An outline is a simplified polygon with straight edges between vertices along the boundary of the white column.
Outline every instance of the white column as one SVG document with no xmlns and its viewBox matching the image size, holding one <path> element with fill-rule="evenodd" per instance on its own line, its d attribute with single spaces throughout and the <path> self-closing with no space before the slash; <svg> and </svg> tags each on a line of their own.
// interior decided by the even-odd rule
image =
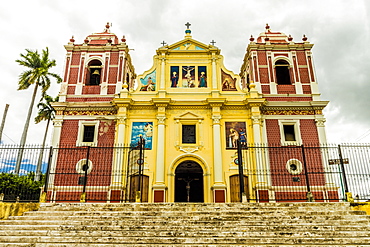
<svg viewBox="0 0 370 247">
<path fill-rule="evenodd" d="M 324 117 L 316 117 L 316 119 L 315 119 L 318 132 L 319 141 L 321 145 L 323 145 L 327 144 L 327 141 L 325 127 L 325 121 L 326 121 Z"/>
<path fill-rule="evenodd" d="M 261 134 L 260 123 L 261 125 L 260 120 L 260 116 L 252 116 L 253 124 L 254 143 L 257 144 L 261 144 Z"/>
<path fill-rule="evenodd" d="M 117 120 L 117 130 L 116 145 L 114 146 L 119 147 L 115 149 L 115 160 L 113 164 L 112 171 L 113 175 L 112 180 L 112 185 L 120 185 L 122 181 L 122 177 L 125 172 L 123 169 L 122 165 L 124 162 L 124 148 L 123 150 L 125 139 L 126 119 L 126 117 L 119 117 Z"/>
<path fill-rule="evenodd" d="M 253 123 L 253 127 L 254 143 L 256 147 L 254 151 L 256 160 L 257 176 L 257 182 L 260 186 L 262 185 L 266 185 L 268 180 L 267 177 L 268 168 L 266 166 L 266 161 L 265 163 L 266 156 L 265 158 L 264 153 L 268 153 L 262 148 L 257 148 L 263 146 L 261 142 L 261 135 L 262 137 L 261 128 L 261 116 L 252 116 Z"/>
<path fill-rule="evenodd" d="M 61 134 L 63 119 L 54 119 L 53 122 L 54 127 L 53 131 L 52 140 L 52 147 L 55 148 L 59 146 Z M 47 186 L 53 190 L 54 184 L 54 176 L 57 162 L 58 158 L 58 152 L 53 151 L 53 155 L 52 157 L 51 164 L 49 164 L 50 168 L 49 185 Z M 57 116 L 57 118 L 59 117 L 61 116 Z"/>
<path fill-rule="evenodd" d="M 55 147 L 59 146 L 59 145 L 61 134 L 63 119 L 57 119 L 57 118 L 53 120 L 53 126 L 54 126 L 52 138 L 52 146 Z"/>
<path fill-rule="evenodd" d="M 302 83 L 298 81 L 296 81 L 295 84 L 296 94 L 303 94 L 303 90 Z"/>
<path fill-rule="evenodd" d="M 164 184 L 164 179 L 165 169 L 164 164 L 165 148 L 165 121 L 166 117 L 164 116 L 157 116 L 158 123 L 157 134 L 157 146 L 156 163 L 156 167 L 155 184 L 157 185 Z"/>
<path fill-rule="evenodd" d="M 270 93 L 273 94 L 277 94 L 277 84 L 274 82 L 270 82 Z"/>
<path fill-rule="evenodd" d="M 213 168 L 214 174 L 214 183 L 217 184 L 223 184 L 223 171 L 222 160 L 221 139 L 221 129 L 220 122 L 221 116 L 214 116 L 212 117 L 213 121 L 213 146 L 214 152 L 213 150 L 214 158 L 214 170 Z"/>
<path fill-rule="evenodd" d="M 124 144 L 125 136 L 126 120 L 126 117 L 119 117 L 117 121 L 117 136 L 116 145 L 121 146 L 125 145 Z"/>
<path fill-rule="evenodd" d="M 160 85 L 160 89 L 165 89 L 165 58 L 161 58 L 161 70 Z M 161 55 L 164 56 L 164 54 Z"/>
<path fill-rule="evenodd" d="M 319 140 L 320 144 L 323 148 L 321 152 L 322 161 L 325 173 L 325 186 L 327 191 L 335 191 L 337 190 L 337 186 L 335 185 L 334 180 L 330 174 L 331 174 L 331 168 L 328 163 L 329 158 L 330 160 L 330 155 L 328 151 L 327 144 L 326 134 L 325 127 L 325 118 L 321 116 L 316 116 L 316 119 L 315 119 L 318 132 Z"/>
<path fill-rule="evenodd" d="M 212 89 L 217 89 L 217 77 L 216 62 L 216 58 L 214 57 L 212 59 Z M 214 56 L 214 54 L 212 55 Z"/>
</svg>

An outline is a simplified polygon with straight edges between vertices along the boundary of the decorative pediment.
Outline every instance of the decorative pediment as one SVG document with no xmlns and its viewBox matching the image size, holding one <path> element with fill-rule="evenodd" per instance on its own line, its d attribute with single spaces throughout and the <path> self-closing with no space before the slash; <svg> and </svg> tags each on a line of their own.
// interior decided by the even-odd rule
<svg viewBox="0 0 370 247">
<path fill-rule="evenodd" d="M 205 118 L 202 116 L 200 116 L 194 113 L 190 112 L 186 112 L 186 113 L 180 115 L 174 118 L 176 120 L 202 120 Z"/>
<path fill-rule="evenodd" d="M 205 51 L 210 49 L 209 45 L 204 44 L 198 41 L 191 39 L 186 39 L 178 42 L 169 46 L 168 49 L 168 50 L 173 51 Z"/>
</svg>

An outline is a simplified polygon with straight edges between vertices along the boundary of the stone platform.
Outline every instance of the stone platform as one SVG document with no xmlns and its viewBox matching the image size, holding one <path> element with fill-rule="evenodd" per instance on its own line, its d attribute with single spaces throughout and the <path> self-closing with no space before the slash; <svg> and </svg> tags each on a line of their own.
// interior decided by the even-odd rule
<svg viewBox="0 0 370 247">
<path fill-rule="evenodd" d="M 146 203 L 108 204 L 72 203 L 50 204 L 40 204 L 39 210 L 27 212 L 22 216 L 12 216 L 5 220 L 0 221 L 0 246 L 68 247 L 77 246 L 105 247 L 112 246 L 184 246 L 370 246 L 370 217 L 362 211 L 351 211 L 349 203 L 236 203 L 216 204 L 194 203 L 170 203 L 158 204 Z"/>
</svg>

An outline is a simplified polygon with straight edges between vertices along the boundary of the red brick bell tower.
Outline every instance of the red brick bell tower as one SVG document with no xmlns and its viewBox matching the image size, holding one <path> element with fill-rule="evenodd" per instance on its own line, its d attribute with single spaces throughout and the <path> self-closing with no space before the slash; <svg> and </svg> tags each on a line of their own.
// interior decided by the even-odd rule
<svg viewBox="0 0 370 247">
<path fill-rule="evenodd" d="M 111 102 L 115 96 L 124 88 L 130 90 L 133 86 L 135 74 L 125 37 L 119 39 L 115 34 L 110 32 L 110 26 L 108 22 L 103 32 L 90 34 L 81 44 L 76 44 L 73 36 L 65 47 L 67 52 L 62 84 L 58 102 L 53 105 L 57 112 L 54 122 L 54 130 L 52 143 L 53 147 L 59 148 L 58 154 L 54 158 L 52 172 L 58 174 L 52 182 L 55 188 L 51 197 L 51 201 L 75 201 L 79 193 L 67 191 L 78 191 L 83 181 L 85 165 L 88 156 L 88 172 L 87 188 L 97 186 L 104 189 L 100 192 L 95 189 L 95 198 L 99 198 L 103 201 L 119 200 L 120 194 L 120 188 L 112 188 L 113 180 L 111 175 L 113 160 L 116 156 L 111 148 L 103 149 L 94 152 L 86 151 L 93 147 L 111 147 L 124 144 L 118 142 L 115 135 L 117 119 L 116 114 L 117 109 Z M 57 186 L 64 186 L 63 192 Z"/>
<path fill-rule="evenodd" d="M 327 200 L 328 194 L 335 193 L 335 190 L 324 177 L 325 161 L 319 149 L 322 144 L 326 144 L 325 121 L 322 111 L 329 101 L 321 101 L 311 51 L 313 46 L 304 34 L 301 41 L 293 41 L 293 37 L 280 32 L 272 32 L 268 23 L 264 32 L 260 33 L 256 40 L 252 35 L 251 37 L 240 73 L 242 80 L 243 87 L 248 89 L 252 98 L 264 98 L 264 103 L 252 115 L 255 145 L 268 147 L 268 152 L 265 157 L 266 161 L 260 168 L 271 172 L 269 177 L 260 181 L 257 185 L 258 196 L 260 201 L 284 201 L 284 195 L 296 195 L 297 200 L 306 201 L 306 187 L 309 187 L 316 200 Z M 307 149 L 307 147 L 316 147 L 316 149 Z"/>
</svg>

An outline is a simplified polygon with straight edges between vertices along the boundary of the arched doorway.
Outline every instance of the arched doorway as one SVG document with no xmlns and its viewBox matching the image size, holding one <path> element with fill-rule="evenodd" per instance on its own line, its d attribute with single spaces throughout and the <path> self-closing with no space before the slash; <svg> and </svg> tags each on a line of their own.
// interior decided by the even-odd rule
<svg viewBox="0 0 370 247">
<path fill-rule="evenodd" d="M 178 165 L 175 171 L 175 202 L 204 202 L 203 185 L 203 170 L 201 166 L 197 163 L 193 161 L 184 161 Z"/>
</svg>

